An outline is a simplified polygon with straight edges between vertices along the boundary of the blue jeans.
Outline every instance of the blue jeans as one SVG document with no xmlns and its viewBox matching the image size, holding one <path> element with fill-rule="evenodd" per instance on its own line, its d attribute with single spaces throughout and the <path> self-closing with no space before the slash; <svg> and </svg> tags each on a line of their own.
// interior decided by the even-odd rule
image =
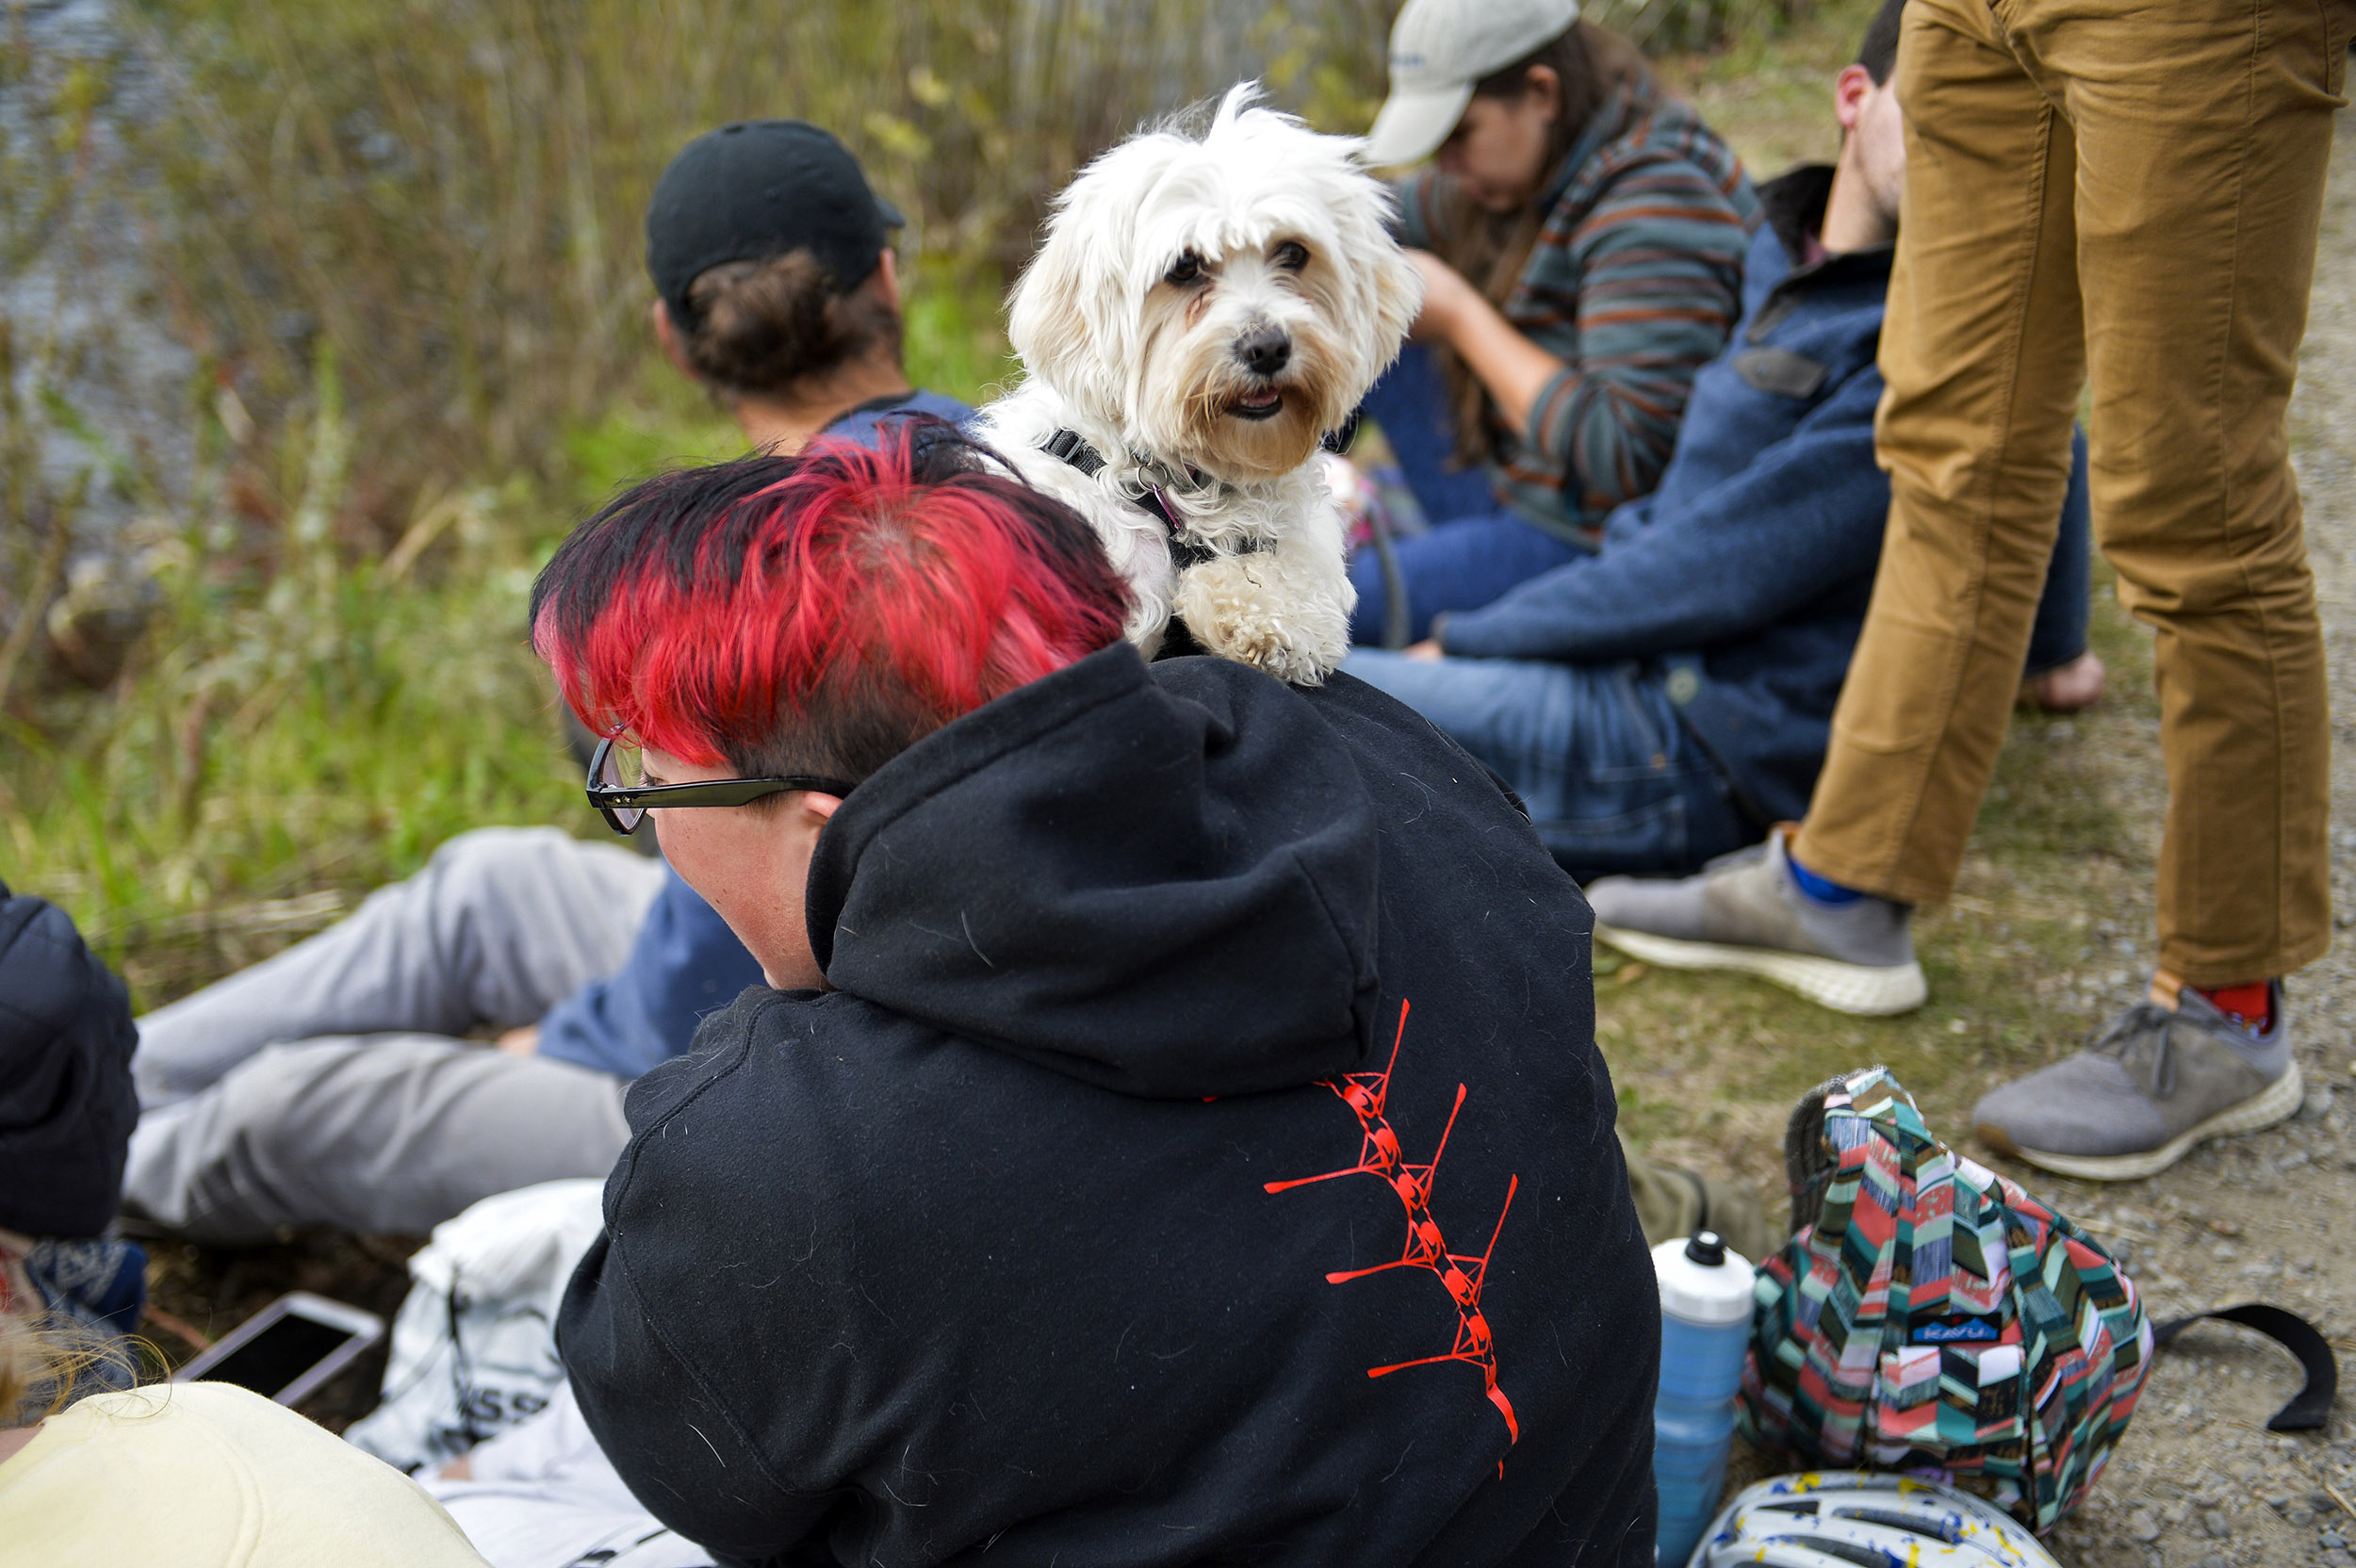
<svg viewBox="0 0 2356 1568">
<path fill-rule="evenodd" d="M 1661 667 L 1640 663 L 1585 664 L 1498 660 L 1414 660 L 1384 650 L 1359 649 L 1342 668 L 1415 709 L 1521 794 L 1542 841 L 1567 871 L 1583 880 L 1610 873 L 1678 874 L 1758 840 L 1761 831 L 1736 805 L 1726 782 L 1677 718 Z"/>
<path fill-rule="evenodd" d="M 1435 613 L 1481 608 L 1523 581 L 1587 552 L 1537 528 L 1499 505 L 1483 466 L 1451 470 L 1456 435 L 1445 379 L 1427 346 L 1410 343 L 1396 365 L 1368 391 L 1361 409 L 1379 425 L 1399 464 L 1404 480 L 1432 526 L 1427 533 L 1392 542 L 1393 557 L 1407 596 L 1409 641 L 1427 637 Z M 1366 547 L 1353 559 L 1350 570 L 1360 598 L 1352 621 L 1352 641 L 1372 646 L 1383 644 L 1388 607 L 1387 580 L 1377 550 Z"/>
</svg>

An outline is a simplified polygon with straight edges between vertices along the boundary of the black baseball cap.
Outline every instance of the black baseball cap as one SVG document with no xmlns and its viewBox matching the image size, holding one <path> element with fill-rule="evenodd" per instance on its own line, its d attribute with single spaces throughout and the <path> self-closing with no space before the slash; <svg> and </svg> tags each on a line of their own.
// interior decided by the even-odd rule
<svg viewBox="0 0 2356 1568">
<path fill-rule="evenodd" d="M 770 120 L 733 122 L 695 139 L 677 155 L 657 182 L 646 218 L 648 269 L 660 295 L 681 324 L 691 319 L 686 295 L 695 279 L 709 269 L 732 261 L 763 259 L 805 248 L 833 274 L 839 291 L 849 292 L 872 274 L 891 230 L 905 225 L 903 214 L 872 191 L 857 160 L 832 134 L 800 120 Z"/>
</svg>

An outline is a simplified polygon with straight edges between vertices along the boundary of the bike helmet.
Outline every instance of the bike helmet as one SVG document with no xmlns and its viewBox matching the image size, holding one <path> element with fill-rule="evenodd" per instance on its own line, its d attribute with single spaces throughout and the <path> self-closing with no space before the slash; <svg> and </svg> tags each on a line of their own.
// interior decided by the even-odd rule
<svg viewBox="0 0 2356 1568">
<path fill-rule="evenodd" d="M 1858 1471 L 1822 1471 L 1777 1477 L 1746 1488 L 1719 1514 L 1693 1555 L 1687 1568 L 1733 1568 L 1737 1564 L 1762 1564 L 1769 1568 L 2059 1568 L 2055 1560 L 2014 1517 L 1986 1502 L 1947 1485 L 1894 1474 Z"/>
</svg>

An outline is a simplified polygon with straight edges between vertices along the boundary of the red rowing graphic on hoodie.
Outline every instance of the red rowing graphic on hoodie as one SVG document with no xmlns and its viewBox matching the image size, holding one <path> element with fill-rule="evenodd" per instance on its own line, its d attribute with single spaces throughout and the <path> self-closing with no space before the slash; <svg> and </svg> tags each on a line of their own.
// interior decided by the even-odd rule
<svg viewBox="0 0 2356 1568">
<path fill-rule="evenodd" d="M 1356 1174 L 1381 1179 L 1401 1201 L 1406 1222 L 1405 1241 L 1399 1258 L 1366 1268 L 1326 1274 L 1334 1285 L 1398 1268 L 1421 1268 L 1441 1281 L 1458 1315 L 1453 1344 L 1448 1352 L 1368 1369 L 1368 1378 L 1381 1378 L 1410 1367 L 1454 1362 L 1475 1364 L 1482 1373 L 1486 1396 L 1505 1420 L 1511 1441 L 1518 1442 L 1518 1422 L 1510 1400 L 1498 1384 L 1493 1334 L 1480 1306 L 1487 1267 L 1518 1185 L 1518 1175 L 1510 1177 L 1504 1202 L 1485 1250 L 1480 1254 L 1451 1253 L 1430 1208 L 1431 1191 L 1453 1125 L 1467 1098 L 1467 1086 L 1459 1084 L 1447 1123 L 1428 1162 L 1408 1162 L 1401 1141 L 1388 1117 L 1388 1090 L 1403 1040 L 1410 1004 L 1402 1000 L 1394 1049 L 1383 1071 L 1355 1073 L 1322 1082 L 1357 1115 L 1363 1138 L 1356 1165 L 1309 1177 L 1264 1184 L 1268 1194 Z"/>
</svg>

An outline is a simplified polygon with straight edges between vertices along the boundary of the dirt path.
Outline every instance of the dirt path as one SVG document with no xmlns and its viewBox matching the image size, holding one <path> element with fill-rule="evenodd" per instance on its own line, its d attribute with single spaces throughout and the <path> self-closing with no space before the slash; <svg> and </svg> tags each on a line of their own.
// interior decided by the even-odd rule
<svg viewBox="0 0 2356 1568">
<path fill-rule="evenodd" d="M 2123 1247 L 2159 1317 L 2259 1298 L 2289 1306 L 2323 1325 L 2353 1375 L 2356 1368 L 2356 946 L 2344 934 L 2337 951 L 2299 979 L 2292 1004 L 2299 1057 L 2312 1089 L 2301 1118 L 2271 1133 L 2206 1149 L 2154 1181 L 2109 1189 L 2037 1179 L 2037 1185 Z M 2283 1438 L 2265 1431 L 2265 1420 L 2298 1388 L 2299 1373 L 2288 1356 L 2241 1330 L 2201 1328 L 2159 1359 L 2128 1440 L 2085 1517 L 2059 1530 L 2053 1544 L 2065 1563 L 2220 1568 L 2227 1564 L 2356 1564 L 2356 1387 L 2345 1393 L 2328 1432 Z M 2335 734 L 2333 828 L 2334 902 L 2344 932 L 2356 915 L 2356 113 L 2342 114 L 2299 386 L 2293 411 L 2294 441 L 2329 647 Z"/>
</svg>

